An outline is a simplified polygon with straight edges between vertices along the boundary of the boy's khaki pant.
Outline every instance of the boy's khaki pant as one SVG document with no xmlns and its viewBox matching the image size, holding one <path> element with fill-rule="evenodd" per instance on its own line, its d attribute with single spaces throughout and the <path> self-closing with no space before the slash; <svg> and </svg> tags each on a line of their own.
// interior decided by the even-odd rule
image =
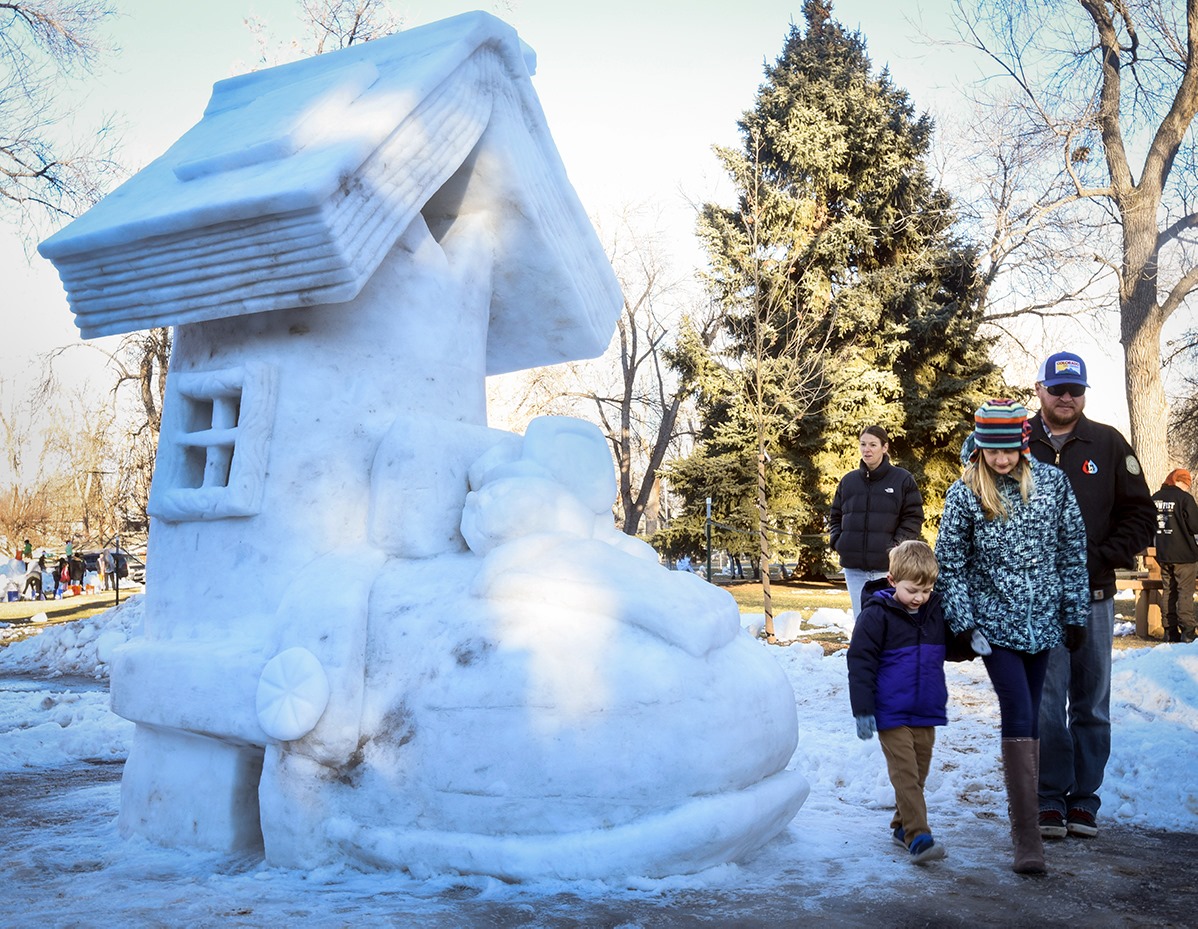
<svg viewBox="0 0 1198 929">
<path fill-rule="evenodd" d="M 903 726 L 877 732 L 887 762 L 889 777 L 895 792 L 896 810 L 891 823 L 891 830 L 902 827 L 907 845 L 918 835 L 930 832 L 924 795 L 924 788 L 929 769 L 935 738 L 935 727 L 909 727 Z"/>
</svg>

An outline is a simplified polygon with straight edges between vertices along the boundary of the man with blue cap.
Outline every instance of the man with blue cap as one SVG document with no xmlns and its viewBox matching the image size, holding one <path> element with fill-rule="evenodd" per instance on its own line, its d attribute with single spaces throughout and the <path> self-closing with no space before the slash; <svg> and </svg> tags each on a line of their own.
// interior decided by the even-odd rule
<svg viewBox="0 0 1198 929">
<path fill-rule="evenodd" d="M 1069 351 L 1050 354 L 1039 370 L 1036 386 L 1041 411 L 1031 420 L 1030 451 L 1037 459 L 1060 467 L 1068 476 L 1086 526 L 1091 612 L 1084 641 L 1072 651 L 1057 646 L 1050 657 L 1040 711 L 1040 761 L 1039 784 L 1040 828 L 1043 838 L 1090 837 L 1097 834 L 1098 793 L 1110 752 L 1110 694 L 1114 616 L 1115 568 L 1133 567 L 1136 555 L 1153 542 L 1157 514 L 1139 462 L 1127 440 L 1113 427 L 1086 419 L 1084 413 L 1087 376 L 1085 360 Z"/>
</svg>

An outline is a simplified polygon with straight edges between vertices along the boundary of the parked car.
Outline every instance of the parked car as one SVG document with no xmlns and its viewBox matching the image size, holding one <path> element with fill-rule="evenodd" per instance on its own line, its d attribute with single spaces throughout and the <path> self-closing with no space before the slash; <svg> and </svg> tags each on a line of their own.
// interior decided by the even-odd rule
<svg viewBox="0 0 1198 929">
<path fill-rule="evenodd" d="M 127 577 L 132 581 L 139 584 L 144 584 L 145 570 L 145 562 L 136 555 L 122 549 L 116 555 L 118 571 L 118 576 L 123 579 Z M 85 571 L 98 573 L 101 551 L 86 551 L 79 554 L 84 563 Z"/>
</svg>

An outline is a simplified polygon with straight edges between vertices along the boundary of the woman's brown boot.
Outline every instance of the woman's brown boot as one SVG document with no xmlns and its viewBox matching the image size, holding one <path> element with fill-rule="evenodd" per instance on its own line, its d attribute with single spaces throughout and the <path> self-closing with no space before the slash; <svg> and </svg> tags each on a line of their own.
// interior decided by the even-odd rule
<svg viewBox="0 0 1198 929">
<path fill-rule="evenodd" d="M 1012 834 L 1015 852 L 1012 870 L 1021 874 L 1042 874 L 1046 871 L 1043 847 L 1038 820 L 1038 794 L 1039 740 L 1027 738 L 1007 738 L 1002 740 L 1002 752 Z"/>
</svg>

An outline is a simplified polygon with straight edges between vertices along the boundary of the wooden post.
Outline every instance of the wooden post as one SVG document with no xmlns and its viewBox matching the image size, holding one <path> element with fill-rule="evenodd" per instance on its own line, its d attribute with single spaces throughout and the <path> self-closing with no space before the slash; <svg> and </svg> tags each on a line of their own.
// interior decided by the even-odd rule
<svg viewBox="0 0 1198 929">
<path fill-rule="evenodd" d="M 1146 575 L 1140 583 L 1136 598 L 1136 636 L 1145 640 L 1156 637 L 1164 639 L 1164 632 L 1162 611 L 1163 589 L 1160 566 L 1155 557 L 1155 547 L 1149 547 L 1144 555 Z"/>
<path fill-rule="evenodd" d="M 1130 589 L 1135 590 L 1135 634 L 1138 639 L 1149 639 L 1148 630 L 1147 601 L 1144 595 L 1143 582 L 1139 580 L 1130 581 Z"/>
<path fill-rule="evenodd" d="M 1148 621 L 1148 631 L 1150 636 L 1158 634 L 1163 641 L 1165 635 L 1162 610 L 1163 592 L 1163 584 L 1160 565 L 1155 556 L 1155 547 L 1149 547 L 1146 552 L 1145 562 L 1148 570 L 1148 583 L 1144 592 L 1148 601 L 1147 617 Z"/>
</svg>

